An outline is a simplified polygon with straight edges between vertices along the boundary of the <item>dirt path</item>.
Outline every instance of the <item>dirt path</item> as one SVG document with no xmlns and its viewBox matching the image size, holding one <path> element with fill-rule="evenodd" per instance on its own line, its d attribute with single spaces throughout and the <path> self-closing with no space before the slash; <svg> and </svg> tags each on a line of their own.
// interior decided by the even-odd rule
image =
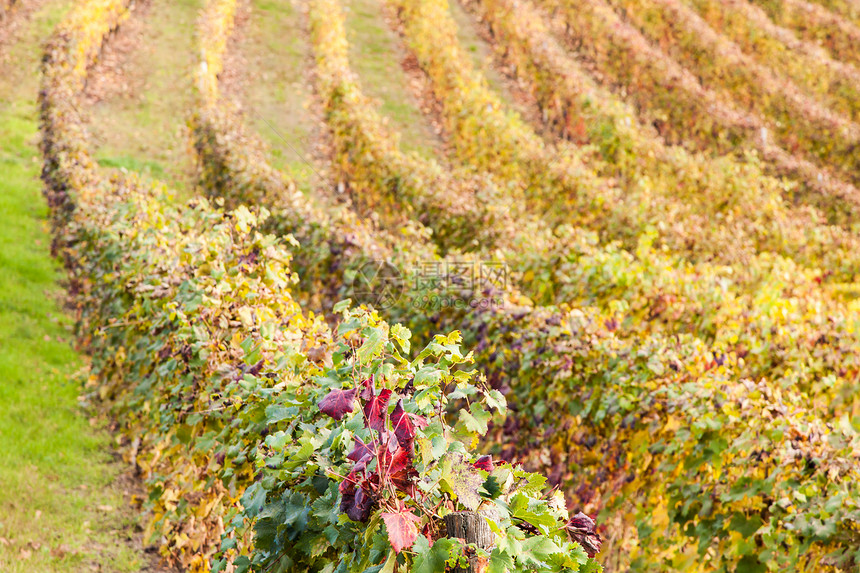
<svg viewBox="0 0 860 573">
<path fill-rule="evenodd" d="M 36 99 L 41 46 L 68 6 L 69 0 L 46 0 L 27 2 L 27 9 L 15 14 L 16 21 L 0 51 L 0 246 L 0 385 L 0 569 L 3 573 L 102 572 L 160 571 L 152 547 L 148 553 L 141 545 L 139 511 L 129 506 L 137 482 L 122 473 L 126 466 L 111 455 L 112 444 L 101 419 L 89 417 L 78 403 L 80 375 L 85 362 L 73 349 L 72 318 L 63 310 L 64 294 L 58 285 L 64 273 L 50 256 L 46 206 L 41 195 Z"/>
</svg>

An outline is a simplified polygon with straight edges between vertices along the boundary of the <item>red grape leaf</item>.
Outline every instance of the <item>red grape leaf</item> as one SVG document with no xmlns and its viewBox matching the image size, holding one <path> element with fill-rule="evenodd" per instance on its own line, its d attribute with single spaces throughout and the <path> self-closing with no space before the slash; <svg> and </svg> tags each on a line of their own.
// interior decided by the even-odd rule
<svg viewBox="0 0 860 573">
<path fill-rule="evenodd" d="M 375 451 L 368 445 L 363 442 L 359 437 L 355 437 L 355 442 L 354 449 L 347 455 L 347 459 L 356 462 L 358 462 L 368 454 L 375 455 Z"/>
<path fill-rule="evenodd" d="M 395 446 L 394 451 L 390 448 L 384 448 L 381 458 L 382 472 L 387 475 L 397 474 L 407 468 L 411 463 L 409 451 L 401 447 L 394 442 Z"/>
<path fill-rule="evenodd" d="M 385 448 L 382 453 L 380 461 L 381 469 L 379 470 L 383 477 L 400 490 L 414 497 L 414 489 L 413 478 L 417 476 L 417 472 L 413 466 L 411 456 L 409 451 L 403 448 L 395 441 L 389 441 L 395 448 Z"/>
<path fill-rule="evenodd" d="M 418 497 L 414 480 L 418 475 L 417 471 L 411 466 L 408 467 L 395 474 L 390 475 L 389 478 L 391 482 L 397 489 L 413 498 Z"/>
<path fill-rule="evenodd" d="M 367 401 L 372 399 L 375 395 L 375 389 L 374 384 L 373 377 L 369 377 L 362 382 L 364 387 L 360 394 L 360 399 Z"/>
<path fill-rule="evenodd" d="M 328 394 L 319 402 L 318 406 L 321 411 L 326 414 L 337 420 L 341 420 L 345 414 L 353 411 L 353 407 L 356 391 L 354 388 L 349 390 L 333 390 Z"/>
<path fill-rule="evenodd" d="M 491 456 L 485 455 L 480 457 L 473 463 L 473 467 L 489 472 L 493 472 L 494 466 Z"/>
<path fill-rule="evenodd" d="M 368 428 L 382 432 L 385 428 L 385 420 L 387 413 L 387 404 L 393 392 L 389 389 L 384 389 L 364 404 L 365 422 Z"/>
<path fill-rule="evenodd" d="M 367 464 L 370 463 L 373 458 L 373 454 L 367 454 L 359 460 L 353 467 L 353 471 L 362 471 L 366 470 Z"/>
<path fill-rule="evenodd" d="M 355 472 L 351 472 L 347 478 L 339 484 L 339 490 L 342 495 L 341 506 L 341 511 L 345 511 L 346 500 L 347 496 L 354 496 L 355 492 L 355 480 L 357 479 L 357 475 Z"/>
<path fill-rule="evenodd" d="M 366 522 L 369 517 L 373 503 L 373 499 L 361 486 L 357 486 L 355 482 L 358 478 L 356 472 L 352 472 L 345 481 L 341 483 L 339 488 L 341 495 L 340 511 L 346 513 L 348 517 L 354 521 L 362 522 Z"/>
<path fill-rule="evenodd" d="M 381 514 L 386 526 L 390 543 L 395 552 L 399 553 L 402 549 L 411 547 L 418 535 L 418 530 L 416 524 L 420 522 L 420 518 L 408 511 L 402 511 L 395 513 L 383 512 Z"/>
<path fill-rule="evenodd" d="M 427 420 L 420 416 L 406 413 L 402 406 L 402 400 L 399 400 L 395 408 L 391 414 L 391 419 L 394 433 L 400 446 L 411 452 L 413 448 L 416 427 L 425 428 L 428 424 Z"/>
</svg>

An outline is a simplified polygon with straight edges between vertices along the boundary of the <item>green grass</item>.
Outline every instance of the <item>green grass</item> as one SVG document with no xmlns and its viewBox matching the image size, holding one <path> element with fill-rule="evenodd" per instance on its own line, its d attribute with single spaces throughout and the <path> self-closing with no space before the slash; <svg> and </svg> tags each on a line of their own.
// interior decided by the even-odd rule
<svg viewBox="0 0 860 573">
<path fill-rule="evenodd" d="M 402 134 L 401 145 L 405 151 L 416 151 L 426 157 L 431 157 L 438 139 L 431 129 L 407 86 L 408 79 L 401 66 L 404 54 L 397 37 L 384 20 L 380 0 L 346 0 L 346 26 L 350 50 L 350 66 L 360 76 L 362 91 L 381 102 L 380 112 L 389 119 L 391 126 Z"/>
<path fill-rule="evenodd" d="M 128 545 L 116 539 L 125 528 L 122 495 L 112 484 L 119 469 L 109 457 L 110 445 L 106 434 L 92 429 L 77 402 L 80 388 L 72 376 L 83 364 L 70 345 L 72 338 L 70 320 L 60 307 L 59 271 L 49 252 L 50 240 L 46 228 L 46 211 L 38 178 L 39 158 L 33 144 L 37 128 L 35 106 L 18 102 L 0 114 L 0 171 L 0 245 L 0 363 L 0 539 L 0 572 L 80 571 L 83 564 L 97 563 L 112 571 L 135 571 L 141 562 Z"/>
<path fill-rule="evenodd" d="M 116 481 L 119 466 L 111 460 L 109 439 L 105 432 L 92 428 L 78 404 L 79 387 L 72 376 L 84 363 L 71 347 L 71 321 L 61 307 L 60 270 L 50 255 L 50 239 L 46 226 L 47 211 L 38 178 L 41 161 L 36 148 L 38 130 L 35 99 L 38 89 L 38 61 L 45 36 L 54 27 L 67 1 L 46 1 L 8 50 L 14 65 L 0 64 L 0 271 L 0 479 L 0 572 L 9 573 L 104 571 L 139 571 L 144 560 L 123 539 L 133 528 Z"/>
<path fill-rule="evenodd" d="M 110 158 L 102 157 L 96 159 L 100 167 L 111 168 L 124 169 L 128 171 L 132 171 L 157 179 L 163 179 L 166 175 L 163 166 L 159 163 L 153 161 L 141 160 L 134 157 L 112 157 Z"/>
</svg>

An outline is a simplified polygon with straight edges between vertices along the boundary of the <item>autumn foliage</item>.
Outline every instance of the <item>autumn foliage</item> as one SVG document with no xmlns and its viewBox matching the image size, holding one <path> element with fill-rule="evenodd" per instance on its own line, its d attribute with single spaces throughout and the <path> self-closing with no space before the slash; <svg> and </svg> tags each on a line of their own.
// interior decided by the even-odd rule
<svg viewBox="0 0 860 573">
<path fill-rule="evenodd" d="M 76 6 L 57 31 L 45 59 L 42 98 L 46 191 L 53 210 L 55 248 L 67 263 L 78 313 L 81 342 L 93 359 L 88 386 L 121 421 L 127 454 L 150 488 L 151 521 L 147 532 L 162 539 L 162 553 L 169 561 L 199 571 L 298 570 L 333 568 L 358 572 L 377 567 L 436 571 L 467 557 L 463 540 L 446 537 L 440 518 L 462 508 L 492 515 L 497 543 L 488 548 L 468 548 L 498 569 L 594 570 L 599 537 L 592 521 L 571 521 L 562 495 L 545 496 L 546 478 L 470 453 L 494 412 L 501 418 L 506 409 L 504 396 L 486 386 L 460 349 L 460 334 L 436 337 L 412 358 L 412 334 L 401 325 L 388 326 L 374 311 L 349 309 L 348 301 L 332 306 L 334 329 L 319 316 L 303 312 L 290 293 L 298 278 L 289 269 L 295 244 L 262 231 L 271 213 L 241 207 L 225 212 L 201 198 L 176 205 L 166 190 L 129 176 L 103 177 L 89 156 L 77 94 L 104 38 L 128 15 L 122 1 L 94 0 Z M 448 425 L 449 408 L 461 405 L 457 423 Z M 588 555 L 576 539 L 588 539 Z"/>
<path fill-rule="evenodd" d="M 856 26 L 801 0 L 743 3 L 702 0 L 465 0 L 463 5 L 493 52 L 494 64 L 535 115 L 526 117 L 499 94 L 458 40 L 458 28 L 447 0 L 386 0 L 384 8 L 440 128 L 443 151 L 430 158 L 401 150 L 398 135 L 351 69 L 345 11 L 337 0 L 308 0 L 306 19 L 316 91 L 331 148 L 330 168 L 342 194 L 333 202 L 325 189 L 305 189 L 276 167 L 235 103 L 221 93 L 220 77 L 239 5 L 235 0 L 208 0 L 198 26 L 200 57 L 190 132 L 201 196 L 181 204 L 167 189 L 124 173 L 108 177 L 91 159 L 81 89 L 105 39 L 129 16 L 126 0 L 88 0 L 75 5 L 46 47 L 40 97 L 45 181 L 57 252 L 68 266 L 82 346 L 93 358 L 87 388 L 120 423 L 124 453 L 150 489 L 148 533 L 168 561 L 194 571 L 434 572 L 476 561 L 489 571 L 598 571 L 602 562 L 614 571 L 849 571 L 857 568 L 860 545 L 858 398 L 860 339 L 856 298 L 860 250 L 853 219 L 858 209 L 856 98 L 860 77 L 849 56 Z M 445 517 L 457 512 L 478 513 L 492 530 L 492 545 L 477 548 L 445 530 Z M 445 270 L 436 281 L 423 281 L 418 269 L 429 263 Z M 475 278 L 474 267 L 491 262 L 500 274 Z M 771 56 L 787 63 L 784 73 L 767 65 Z M 800 66 L 786 46 L 804 55 Z"/>
</svg>

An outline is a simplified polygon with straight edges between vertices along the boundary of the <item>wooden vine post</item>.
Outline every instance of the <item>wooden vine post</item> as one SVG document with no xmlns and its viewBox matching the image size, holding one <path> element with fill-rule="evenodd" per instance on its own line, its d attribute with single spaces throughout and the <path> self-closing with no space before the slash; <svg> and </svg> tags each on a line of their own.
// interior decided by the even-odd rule
<svg viewBox="0 0 860 573">
<path fill-rule="evenodd" d="M 449 514 L 444 517 L 448 538 L 462 538 L 466 544 L 473 544 L 488 551 L 492 546 L 494 537 L 485 517 L 476 512 L 462 511 Z M 449 570 L 453 573 L 482 573 L 486 570 L 487 564 L 486 560 L 479 559 L 476 555 L 469 558 L 469 568 L 456 567 Z"/>
</svg>

